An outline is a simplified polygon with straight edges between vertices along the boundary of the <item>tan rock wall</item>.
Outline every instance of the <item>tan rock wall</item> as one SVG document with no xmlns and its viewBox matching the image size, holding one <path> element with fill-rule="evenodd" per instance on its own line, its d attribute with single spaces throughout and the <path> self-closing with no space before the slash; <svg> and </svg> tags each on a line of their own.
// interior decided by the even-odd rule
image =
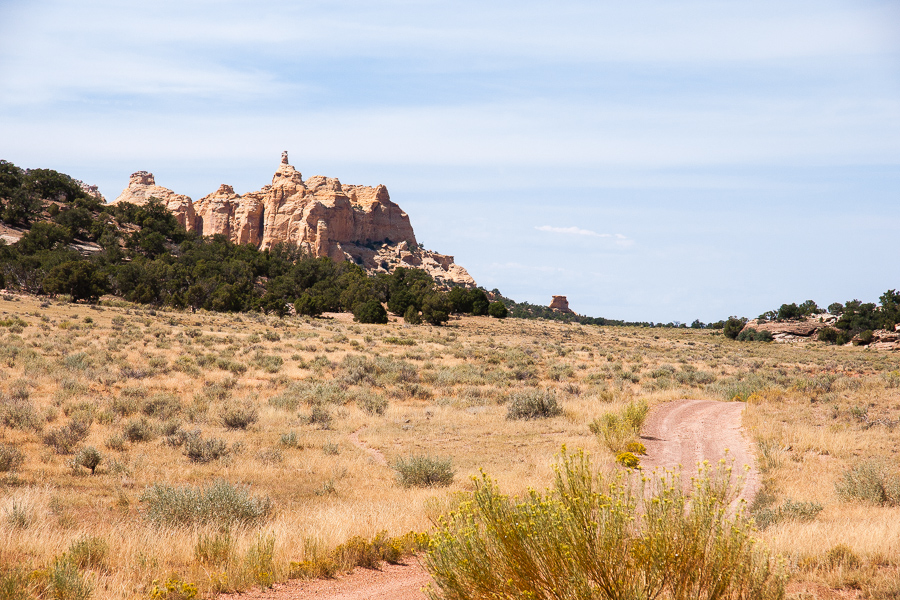
<svg viewBox="0 0 900 600">
<path fill-rule="evenodd" d="M 157 185 L 151 172 L 140 171 L 132 175 L 128 186 L 114 202 L 127 202 L 142 205 L 152 197 L 161 199 L 188 231 L 198 231 L 205 236 L 220 234 L 239 244 L 251 243 L 265 250 L 279 243 L 294 245 L 317 256 L 328 256 L 336 260 L 350 259 L 361 263 L 370 271 L 383 270 L 382 263 L 394 267 L 401 265 L 423 268 L 440 282 L 473 286 L 475 282 L 463 268 L 453 262 L 452 256 L 438 254 L 419 248 L 408 215 L 391 199 L 386 186 L 343 185 L 337 178 L 314 176 L 304 181 L 300 172 L 288 163 L 287 153 L 283 153 L 281 163 L 273 176 L 272 183 L 255 192 L 239 195 L 227 184 L 193 204 L 190 198 Z"/>
</svg>

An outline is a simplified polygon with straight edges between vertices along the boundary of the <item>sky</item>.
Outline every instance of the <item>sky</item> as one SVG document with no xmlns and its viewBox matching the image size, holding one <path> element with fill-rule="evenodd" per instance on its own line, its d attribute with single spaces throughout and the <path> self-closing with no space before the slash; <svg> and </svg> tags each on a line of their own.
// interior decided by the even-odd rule
<svg viewBox="0 0 900 600">
<path fill-rule="evenodd" d="M 480 285 L 520 301 L 547 305 L 553 295 L 566 295 L 576 313 L 618 319 L 663 322 L 715 321 L 733 315 L 752 317 L 790 302 L 876 301 L 885 290 L 900 288 L 900 4 L 893 1 L 570 1 L 538 2 L 311 1 L 165 0 L 144 2 L 0 0 L 0 157 L 25 168 L 52 168 L 98 186 L 110 201 L 120 193 L 134 170 L 152 171 L 158 184 L 198 199 L 228 182 L 241 194 L 269 184 L 284 149 L 303 176 L 326 175 L 350 184 L 387 185 L 393 199 L 409 214 L 418 239 L 429 249 L 455 256 Z"/>
</svg>

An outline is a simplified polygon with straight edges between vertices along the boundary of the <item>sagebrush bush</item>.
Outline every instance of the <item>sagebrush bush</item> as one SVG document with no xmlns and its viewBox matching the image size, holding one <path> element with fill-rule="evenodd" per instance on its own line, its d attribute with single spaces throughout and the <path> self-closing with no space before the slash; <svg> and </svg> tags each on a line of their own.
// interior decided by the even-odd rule
<svg viewBox="0 0 900 600">
<path fill-rule="evenodd" d="M 249 402 L 239 404 L 233 404 L 225 406 L 220 414 L 220 420 L 223 425 L 230 429 L 246 429 L 252 424 L 258 421 L 259 416 L 257 408 Z"/>
<path fill-rule="evenodd" d="M 14 471 L 23 464 L 25 457 L 24 453 L 20 449 L 15 446 L 6 444 L 0 444 L 0 472 L 5 472 Z"/>
<path fill-rule="evenodd" d="M 594 470 L 583 452 L 570 457 L 563 451 L 554 487 L 542 493 L 534 491 L 517 498 L 505 497 L 487 475 L 477 480 L 471 498 L 447 517 L 433 537 L 424 562 L 435 583 L 428 593 L 432 599 L 529 598 L 537 600 L 567 598 L 625 599 L 684 598 L 779 600 L 784 597 L 784 575 L 774 566 L 772 558 L 754 540 L 752 523 L 729 508 L 736 491 L 730 485 L 730 469 L 705 467 L 694 479 L 691 494 L 683 492 L 680 477 L 668 473 L 648 483 L 621 472 L 609 480 Z"/>
<path fill-rule="evenodd" d="M 786 499 L 782 505 L 775 508 L 764 508 L 757 511 L 753 516 L 757 526 L 761 531 L 776 524 L 788 521 L 797 521 L 804 522 L 813 520 L 823 509 L 822 504 L 811 502 L 796 502 L 790 499 Z"/>
<path fill-rule="evenodd" d="M 263 352 L 257 351 L 252 361 L 253 365 L 269 373 L 274 374 L 281 370 L 284 362 L 280 356 L 274 355 L 267 355 Z"/>
<path fill-rule="evenodd" d="M 388 407 L 388 400 L 379 394 L 371 393 L 365 393 L 357 396 L 356 400 L 358 407 L 369 415 L 378 416 L 383 415 Z"/>
<path fill-rule="evenodd" d="M 46 445 L 50 447 L 58 454 L 71 454 L 77 446 L 87 438 L 90 427 L 90 423 L 86 421 L 76 420 L 72 420 L 64 426 L 50 430 L 45 435 L 43 440 Z"/>
<path fill-rule="evenodd" d="M 15 429 L 41 431 L 43 426 L 43 422 L 30 400 L 26 397 L 9 396 L 4 394 L 0 394 L 0 423 L 8 427 Z"/>
<path fill-rule="evenodd" d="M 442 487 L 449 486 L 453 481 L 455 474 L 452 468 L 451 459 L 434 457 L 423 455 L 414 455 L 404 458 L 400 458 L 392 465 L 397 474 L 398 482 L 404 487 Z"/>
<path fill-rule="evenodd" d="M 163 525 L 179 525 L 209 523 L 217 523 L 223 525 L 236 523 L 255 524 L 266 520 L 273 512 L 273 503 L 268 496 L 254 496 L 245 488 L 236 486 L 224 480 L 218 480 L 203 487 L 191 486 L 174 486 L 166 484 L 153 484 L 144 491 L 140 499 L 146 506 L 145 517 L 152 522 Z"/>
<path fill-rule="evenodd" d="M 144 401 L 141 407 L 141 412 L 148 416 L 163 420 L 169 419 L 178 414 L 182 408 L 181 404 L 174 395 L 166 393 L 159 393 L 152 396 Z"/>
<path fill-rule="evenodd" d="M 841 478 L 836 485 L 836 492 L 843 501 L 860 500 L 876 504 L 894 506 L 900 505 L 900 476 L 896 468 L 879 461 L 868 461 L 859 464 L 844 472 Z"/>
<path fill-rule="evenodd" d="M 517 419 L 523 419 L 527 420 L 554 417 L 562 414 L 562 410 L 557 401 L 555 392 L 551 390 L 536 389 L 519 392 L 512 395 L 508 408 L 506 418 L 510 420 Z"/>
<path fill-rule="evenodd" d="M 74 460 L 74 464 L 91 470 L 91 474 L 93 475 L 103 458 L 101 453 L 94 446 L 87 446 L 80 449 L 76 454 Z"/>
<path fill-rule="evenodd" d="M 313 406 L 308 419 L 308 423 L 317 425 L 322 429 L 330 429 L 332 422 L 332 416 L 329 410 L 323 406 Z"/>
<path fill-rule="evenodd" d="M 290 432 L 282 434 L 279 439 L 279 444 L 286 447 L 291 448 L 295 448 L 299 446 L 299 441 L 298 436 L 296 432 L 292 430 Z"/>
<path fill-rule="evenodd" d="M 123 435 L 125 439 L 131 442 L 146 442 L 154 439 L 157 435 L 156 428 L 150 423 L 146 417 L 141 417 L 128 422 L 123 429 Z"/>
<path fill-rule="evenodd" d="M 229 451 L 227 443 L 223 440 L 218 438 L 203 439 L 198 435 L 188 435 L 185 439 L 183 453 L 191 461 L 197 463 L 207 463 L 224 457 L 228 455 Z"/>
</svg>

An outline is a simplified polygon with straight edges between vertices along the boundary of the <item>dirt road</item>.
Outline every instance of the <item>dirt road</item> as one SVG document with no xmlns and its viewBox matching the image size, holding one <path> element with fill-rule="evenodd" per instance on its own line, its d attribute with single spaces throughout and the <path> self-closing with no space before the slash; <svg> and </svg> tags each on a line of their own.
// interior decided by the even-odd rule
<svg viewBox="0 0 900 600">
<path fill-rule="evenodd" d="M 680 400 L 656 406 L 651 412 L 642 430 L 642 441 L 647 449 L 647 456 L 641 460 L 644 469 L 681 467 L 685 475 L 685 484 L 690 485 L 689 476 L 693 474 L 697 463 L 705 460 L 713 463 L 724 457 L 729 463 L 733 460 L 733 476 L 744 475 L 744 484 L 738 500 L 752 501 L 760 487 L 760 480 L 751 446 L 743 435 L 740 426 L 744 403 L 694 400 Z M 745 473 L 745 466 L 751 469 Z"/>
<path fill-rule="evenodd" d="M 759 477 L 751 450 L 740 429 L 741 413 L 745 404 L 692 400 L 681 400 L 654 407 L 641 434 L 648 453 L 641 462 L 645 468 L 677 468 L 680 464 L 688 475 L 697 463 L 704 460 L 714 462 L 726 456 L 734 459 L 734 472 L 743 473 L 744 464 L 752 468 L 746 476 L 741 498 L 751 502 L 759 487 Z M 279 585 L 267 592 L 255 591 L 223 597 L 237 600 L 426 600 L 422 589 L 430 580 L 429 576 L 412 557 L 407 565 L 385 565 L 381 571 L 358 569 L 348 576 L 330 580 L 292 581 Z M 377 459 L 378 451 L 365 446 L 359 440 L 357 431 L 350 437 L 353 443 Z"/>
</svg>

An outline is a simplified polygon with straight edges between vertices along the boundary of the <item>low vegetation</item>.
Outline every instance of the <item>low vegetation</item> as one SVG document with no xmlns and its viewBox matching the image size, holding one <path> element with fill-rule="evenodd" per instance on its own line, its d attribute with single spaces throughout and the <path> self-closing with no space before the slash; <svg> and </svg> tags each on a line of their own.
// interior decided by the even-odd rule
<svg viewBox="0 0 900 600">
<path fill-rule="evenodd" d="M 788 598 L 829 597 L 830 592 L 896 598 L 900 553 L 895 486 L 900 356 L 859 346 L 836 347 L 813 341 L 792 345 L 736 342 L 715 329 L 598 326 L 552 321 L 453 315 L 441 325 L 364 324 L 345 314 L 328 318 L 149 307 L 105 296 L 95 305 L 0 293 L 0 588 L 6 596 L 34 600 L 88 591 L 92 599 L 201 598 L 299 577 L 335 575 L 353 566 L 378 564 L 423 549 L 445 515 L 463 509 L 486 488 L 479 471 L 492 474 L 491 489 L 515 506 L 528 506 L 529 488 L 552 501 L 555 458 L 562 446 L 591 453 L 593 468 L 607 484 L 641 475 L 622 454 L 644 461 L 640 426 L 655 404 L 682 398 L 746 401 L 745 426 L 757 444 L 763 490 L 748 512 L 759 531 L 756 548 L 784 558 Z M 424 473 L 426 485 L 404 484 L 395 465 L 410 463 L 409 474 Z M 430 459 L 419 469 L 412 458 Z"/>
<path fill-rule="evenodd" d="M 668 474 L 648 482 L 650 489 L 645 493 L 641 482 L 622 473 L 606 476 L 597 473 L 583 453 L 570 456 L 563 452 L 552 489 L 509 498 L 487 475 L 478 480 L 471 500 L 455 511 L 433 536 L 425 562 L 435 581 L 430 598 L 461 600 L 489 597 L 549 599 L 556 598 L 742 598 L 758 600 L 779 600 L 784 597 L 784 574 L 774 558 L 756 542 L 752 525 L 742 514 L 732 515 L 728 505 L 735 493 L 729 486 L 730 473 L 725 469 L 705 468 L 695 477 L 690 495 L 683 492 L 680 480 Z M 644 513 L 637 518 L 641 504 Z"/>
</svg>

